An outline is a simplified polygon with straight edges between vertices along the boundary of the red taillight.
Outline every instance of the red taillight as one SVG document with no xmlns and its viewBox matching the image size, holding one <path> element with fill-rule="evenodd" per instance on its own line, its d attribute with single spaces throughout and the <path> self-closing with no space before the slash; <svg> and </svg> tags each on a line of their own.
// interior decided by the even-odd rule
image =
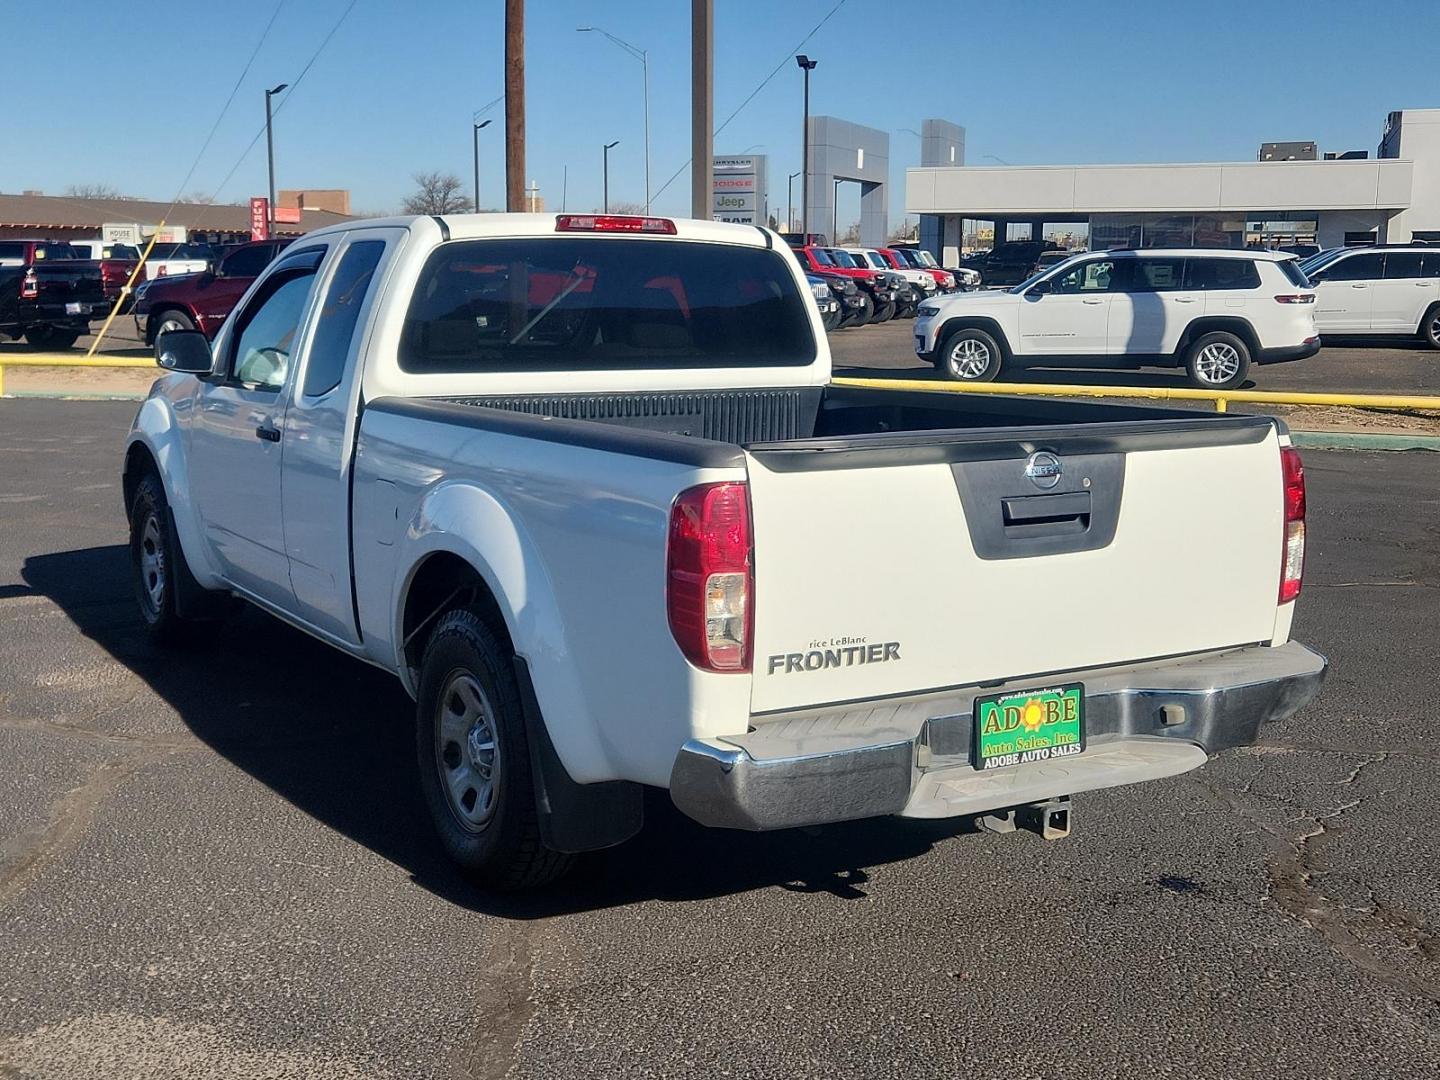
<svg viewBox="0 0 1440 1080">
<path fill-rule="evenodd" d="M 625 215 L 558 215 L 556 219 L 556 231 L 639 233 L 675 235 L 677 230 L 673 220 L 663 218 Z"/>
<path fill-rule="evenodd" d="M 1314 303 L 1316 298 L 1314 293 L 1304 293 L 1300 294 L 1286 294 L 1276 295 L 1274 298 L 1277 303 L 1286 304 L 1309 304 Z"/>
<path fill-rule="evenodd" d="M 687 660 L 706 671 L 748 672 L 751 668 L 753 583 L 750 514 L 747 485 L 743 483 L 718 483 L 698 486 L 682 492 L 673 505 L 670 519 L 667 558 L 667 611 L 672 634 Z"/>
<path fill-rule="evenodd" d="M 1284 539 L 1282 551 L 1282 568 L 1278 601 L 1284 603 L 1294 600 L 1300 594 L 1304 567 L 1306 501 L 1304 471 L 1299 451 L 1292 447 L 1281 448 L 1284 508 Z"/>
<path fill-rule="evenodd" d="M 21 299 L 33 299 L 38 297 L 38 282 L 33 268 L 27 268 L 21 282 L 19 295 Z"/>
</svg>

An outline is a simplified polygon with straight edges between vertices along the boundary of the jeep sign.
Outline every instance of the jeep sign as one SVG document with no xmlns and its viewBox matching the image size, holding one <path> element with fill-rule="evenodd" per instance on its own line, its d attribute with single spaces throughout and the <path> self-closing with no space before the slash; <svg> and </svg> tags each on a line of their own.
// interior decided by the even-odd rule
<svg viewBox="0 0 1440 1080">
<path fill-rule="evenodd" d="M 766 154 L 756 156 L 724 157 L 718 156 L 713 159 L 712 218 L 718 221 L 765 226 L 768 219 L 766 193 Z"/>
</svg>

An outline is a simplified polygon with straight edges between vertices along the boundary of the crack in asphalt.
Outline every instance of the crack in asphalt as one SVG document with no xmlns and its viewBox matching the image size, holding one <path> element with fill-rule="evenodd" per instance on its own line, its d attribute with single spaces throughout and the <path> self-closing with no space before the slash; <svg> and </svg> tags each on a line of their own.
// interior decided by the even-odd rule
<svg viewBox="0 0 1440 1080">
<path fill-rule="evenodd" d="M 466 1057 L 466 1075 L 476 1080 L 501 1080 L 512 1072 L 516 1063 L 515 1055 L 525 1028 L 535 1012 L 534 961 L 534 923 L 503 928 L 499 939 L 491 947 L 491 956 L 486 968 L 487 993 L 499 998 L 498 1002 L 477 1002 L 477 1012 L 484 1017 L 484 1025 L 477 1029 Z"/>
<path fill-rule="evenodd" d="M 1381 903 L 1368 888 L 1370 907 L 1366 910 L 1345 905 L 1325 895 L 1317 880 L 1327 872 L 1318 866 L 1318 850 L 1332 833 L 1333 823 L 1366 803 L 1363 795 L 1321 812 L 1296 806 L 1278 795 L 1253 790 L 1264 770 L 1263 766 L 1238 788 L 1197 778 L 1196 782 L 1207 789 L 1233 813 L 1282 846 L 1284 853 L 1267 867 L 1270 886 L 1268 898 L 1288 917 L 1319 934 L 1341 958 L 1391 987 L 1433 1005 L 1440 1005 L 1440 976 L 1433 978 L 1406 973 L 1372 952 L 1360 938 L 1353 926 L 1390 935 L 1400 946 L 1430 961 L 1440 961 L 1440 939 L 1416 915 L 1395 906 Z M 1298 748 L 1268 744 L 1250 748 L 1259 752 L 1361 757 L 1343 779 L 1333 782 L 1336 787 L 1352 787 L 1368 769 L 1392 756 L 1389 751 L 1364 754 L 1355 750 Z M 1286 824 L 1310 821 L 1313 825 L 1294 840 L 1253 809 L 1242 804 L 1237 795 L 1271 800 L 1293 811 Z"/>
</svg>

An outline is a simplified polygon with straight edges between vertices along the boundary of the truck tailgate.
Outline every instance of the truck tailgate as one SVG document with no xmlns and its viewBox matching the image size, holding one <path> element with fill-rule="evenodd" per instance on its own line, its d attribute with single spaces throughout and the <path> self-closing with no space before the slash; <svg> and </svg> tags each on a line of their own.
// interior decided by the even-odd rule
<svg viewBox="0 0 1440 1080">
<path fill-rule="evenodd" d="M 1268 419 L 1239 417 L 1038 431 L 918 433 L 907 436 L 751 447 L 748 455 L 755 552 L 753 712 L 759 713 L 1054 673 L 1270 640 L 1274 633 L 1284 522 L 1278 432 Z"/>
</svg>

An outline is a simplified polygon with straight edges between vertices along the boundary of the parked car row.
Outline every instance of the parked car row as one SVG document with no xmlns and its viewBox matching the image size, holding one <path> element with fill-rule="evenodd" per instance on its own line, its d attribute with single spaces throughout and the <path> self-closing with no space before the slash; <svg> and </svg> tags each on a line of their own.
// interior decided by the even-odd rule
<svg viewBox="0 0 1440 1080">
<path fill-rule="evenodd" d="M 121 297 L 142 258 L 142 250 L 132 245 L 94 240 L 36 240 L 0 241 L 0 338 L 24 339 L 32 348 L 50 350 L 70 349 L 81 336 L 89 333 L 91 320 L 105 317 Z M 152 347 L 158 332 L 169 329 L 199 329 L 212 337 L 251 283 L 290 240 L 274 239 L 218 248 L 196 243 L 157 243 L 151 247 L 144 271 L 120 310 L 132 312 L 141 338 Z"/>
<path fill-rule="evenodd" d="M 977 284 L 978 276 L 963 272 L 956 274 L 940 268 L 927 253 L 888 248 L 832 247 L 823 243 L 824 237 L 807 236 L 804 243 L 792 243 L 792 248 L 806 273 L 827 331 L 914 316 L 923 301 Z"/>
</svg>

